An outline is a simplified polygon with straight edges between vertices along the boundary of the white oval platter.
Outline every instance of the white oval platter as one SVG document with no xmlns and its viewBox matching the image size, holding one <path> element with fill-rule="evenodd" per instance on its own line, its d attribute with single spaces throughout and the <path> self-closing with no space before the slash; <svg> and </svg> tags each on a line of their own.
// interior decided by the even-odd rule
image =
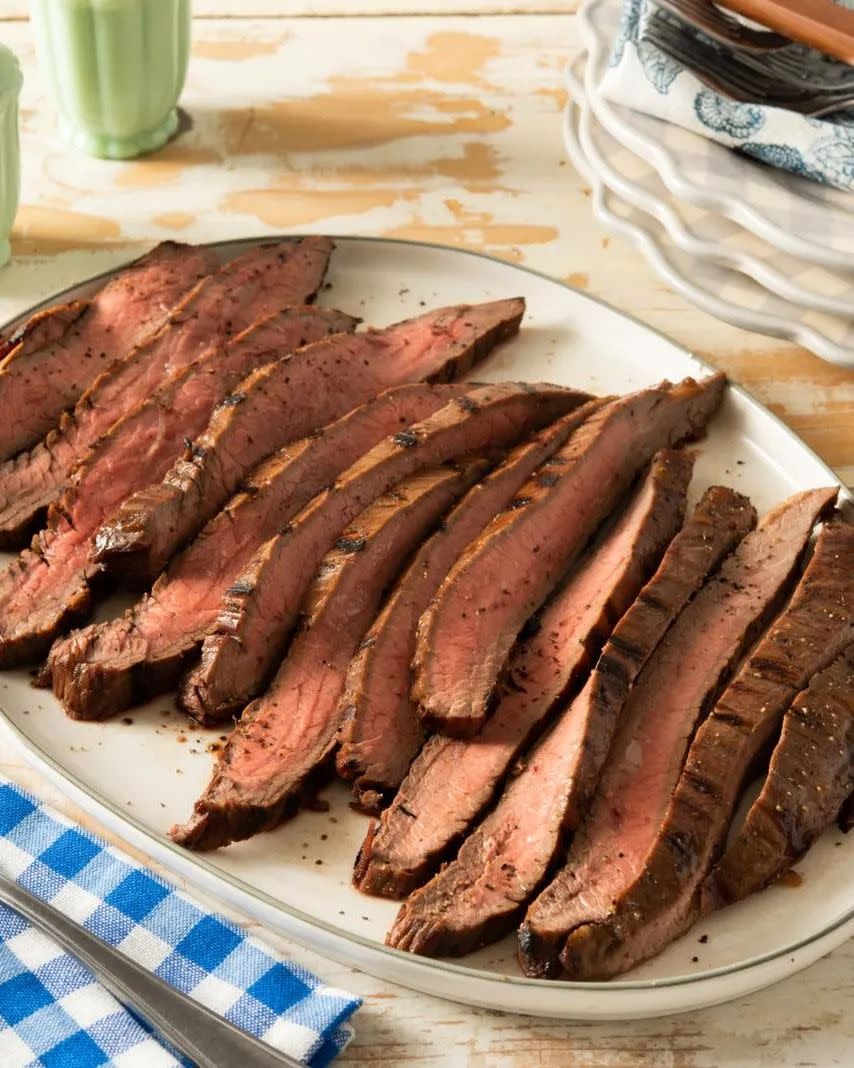
<svg viewBox="0 0 854 1068">
<path fill-rule="evenodd" d="M 500 1010 L 571 1019 L 623 1019 L 670 1014 L 726 1001 L 770 984 L 806 966 L 854 934 L 854 841 L 830 830 L 798 867 L 804 882 L 798 890 L 776 887 L 708 919 L 659 957 L 622 980 L 602 985 L 523 979 L 515 964 L 512 938 L 457 962 L 422 959 L 385 947 L 382 941 L 397 905 L 362 896 L 349 885 L 352 862 L 366 828 L 366 818 L 350 810 L 347 790 L 335 784 L 322 793 L 329 810 L 304 812 L 275 831 L 210 855 L 193 855 L 174 846 L 165 835 L 172 824 L 186 818 L 209 773 L 213 757 L 205 748 L 219 736 L 187 726 L 168 696 L 102 724 L 71 722 L 48 692 L 32 689 L 27 671 L 0 674 L 2 722 L 29 760 L 91 815 L 169 869 L 264 924 L 332 958 L 385 979 L 444 998 Z M 665 377 L 676 379 L 708 370 L 703 363 L 661 335 L 583 293 L 525 269 L 461 250 L 376 239 L 340 238 L 321 301 L 361 315 L 370 323 L 384 324 L 418 313 L 424 307 L 524 294 L 529 309 L 522 335 L 476 370 L 479 380 L 550 380 L 603 392 L 632 390 Z M 726 482 L 750 494 L 760 510 L 801 488 L 835 482 L 833 474 L 789 429 L 740 389 L 731 388 L 708 436 L 701 445 L 692 491 L 695 496 L 712 482 Z M 226 259 L 254 241 L 218 245 Z M 117 597 L 98 611 L 104 617 L 128 603 Z M 62 296 L 84 295 L 95 287 L 89 282 Z"/>
</svg>

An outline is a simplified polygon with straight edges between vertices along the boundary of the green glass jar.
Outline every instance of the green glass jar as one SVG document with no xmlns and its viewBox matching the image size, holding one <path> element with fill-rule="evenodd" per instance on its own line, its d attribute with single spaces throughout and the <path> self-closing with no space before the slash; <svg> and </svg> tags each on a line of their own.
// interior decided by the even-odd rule
<svg viewBox="0 0 854 1068">
<path fill-rule="evenodd" d="M 33 0 L 32 14 L 40 60 L 52 86 L 63 134 L 78 148 L 93 156 L 117 159 L 133 158 L 162 146 L 179 127 L 176 106 L 184 84 L 189 55 L 191 17 L 189 0 Z"/>
<path fill-rule="evenodd" d="M 18 206 L 20 186 L 20 160 L 18 118 L 18 100 L 22 83 L 22 76 L 15 56 L 0 43 L 0 267 L 9 261 L 11 252 L 9 238 Z"/>
</svg>

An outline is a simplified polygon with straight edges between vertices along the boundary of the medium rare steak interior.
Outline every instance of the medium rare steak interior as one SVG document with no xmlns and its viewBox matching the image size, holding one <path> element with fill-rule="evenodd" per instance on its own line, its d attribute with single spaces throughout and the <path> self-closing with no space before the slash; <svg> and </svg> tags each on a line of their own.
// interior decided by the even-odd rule
<svg viewBox="0 0 854 1068">
<path fill-rule="evenodd" d="M 297 617 L 299 603 L 322 556 L 328 551 L 343 528 L 370 502 L 409 475 L 435 465 L 515 443 L 543 425 L 586 402 L 589 395 L 560 387 L 507 383 L 473 388 L 430 417 L 388 438 L 345 471 L 326 492 L 318 496 L 282 533 L 265 543 L 226 594 L 215 632 L 204 640 L 200 669 L 192 672 L 181 691 L 181 703 L 197 719 L 219 720 L 240 708 L 261 689 L 279 664 Z"/>
<path fill-rule="evenodd" d="M 309 307 L 291 309 L 262 321 L 169 380 L 143 405 L 133 410 L 102 437 L 80 465 L 62 499 L 50 511 L 48 528 L 34 539 L 33 548 L 24 552 L 0 578 L 0 664 L 22 663 L 40 654 L 67 623 L 88 611 L 92 595 L 90 583 L 102 568 L 90 559 L 93 536 L 99 525 L 112 514 L 127 494 L 159 471 L 165 470 L 184 445 L 185 436 L 203 428 L 212 410 L 241 380 L 251 368 L 287 353 L 312 338 L 353 325 L 353 320 L 342 313 Z"/>
<path fill-rule="evenodd" d="M 260 370 L 241 386 L 239 402 L 215 411 L 207 429 L 166 474 L 164 480 L 130 496 L 97 539 L 97 558 L 114 571 L 152 577 L 160 571 L 171 554 L 202 527 L 235 491 L 244 475 L 276 448 L 294 438 L 294 432 L 280 414 L 297 404 L 302 408 L 315 407 L 314 426 L 328 422 L 392 386 L 419 381 L 440 382 L 462 377 L 500 342 L 516 334 L 524 312 L 524 300 L 518 299 L 440 309 L 383 329 L 319 343 L 306 357 L 315 369 L 310 383 L 299 382 L 288 365 L 271 365 Z"/>
<path fill-rule="evenodd" d="M 460 502 L 447 517 L 438 531 L 425 542 L 393 591 L 350 664 L 341 703 L 342 722 L 336 764 L 339 775 L 353 782 L 354 793 L 363 809 L 376 811 L 401 783 L 424 738 L 410 695 L 410 663 L 414 652 L 416 623 L 455 560 L 497 512 L 506 507 L 533 471 L 565 442 L 567 438 L 592 411 L 588 404 L 553 423 L 516 449 Z"/>
<path fill-rule="evenodd" d="M 582 913 L 571 927 L 561 955 L 565 970 L 575 978 L 604 979 L 654 955 L 692 924 L 699 914 L 699 885 L 724 834 L 743 777 L 746 733 L 739 731 L 740 715 L 732 700 L 747 689 L 752 701 L 760 696 L 764 716 L 778 718 L 793 694 L 790 688 L 780 690 L 776 668 L 779 663 L 784 677 L 804 671 L 796 666 L 817 655 L 811 642 L 790 642 L 797 632 L 791 626 L 804 595 L 802 583 L 789 605 L 743 665 L 697 733 L 683 766 L 681 760 L 672 780 L 668 774 L 654 810 L 650 808 L 650 774 L 661 766 L 660 712 L 655 715 L 655 726 L 640 738 L 655 746 L 656 764 L 650 767 L 649 756 L 643 766 L 644 826 L 638 826 L 637 807 L 641 780 L 624 758 L 620 817 L 633 826 L 624 826 L 624 841 L 630 843 L 635 871 L 625 872 L 618 886 L 609 885 L 606 914 Z M 731 581 L 735 577 L 738 559 L 761 561 L 755 579 L 763 583 L 780 583 L 793 558 L 800 556 L 814 522 L 834 503 L 836 489 L 800 494 L 771 512 L 742 546 L 723 569 L 722 577 Z M 769 560 L 753 556 L 764 533 L 772 532 Z M 821 655 L 833 658 L 836 640 L 826 634 L 827 618 L 817 621 L 827 644 Z M 742 745 L 721 747 L 723 729 L 743 733 Z M 732 625 L 728 612 L 722 617 L 724 629 Z M 612 853 L 618 839 L 610 838 Z M 838 575 L 838 564 L 832 564 L 834 576 Z M 839 605 L 838 590 L 832 603 Z"/>
<path fill-rule="evenodd" d="M 172 832 L 175 839 L 196 849 L 211 849 L 273 827 L 298 804 L 300 794 L 331 758 L 340 721 L 339 700 L 349 659 L 379 606 L 382 594 L 418 542 L 434 527 L 450 504 L 484 472 L 484 462 L 474 462 L 459 468 L 442 468 L 417 474 L 371 505 L 337 541 L 334 549 L 324 557 L 303 605 L 300 633 L 266 695 L 246 708 L 218 761 L 210 785 L 195 806 L 196 816 L 187 828 Z"/>
<path fill-rule="evenodd" d="M 71 411 L 63 413 L 58 426 L 33 449 L 0 466 L 0 545 L 19 548 L 24 534 L 62 492 L 73 469 L 99 437 L 136 406 L 144 403 L 161 384 L 252 324 L 287 307 L 306 304 L 313 299 L 323 279 L 333 246 L 328 239 L 311 237 L 299 241 L 257 246 L 201 280 L 172 310 L 165 324 L 95 379 Z"/>
<path fill-rule="evenodd" d="M 116 274 L 86 305 L 62 309 L 58 317 L 50 312 L 40 313 L 37 324 L 25 328 L 18 344 L 11 347 L 0 366 L 0 399 L 7 416 L 0 425 L 0 458 L 4 460 L 35 444 L 52 430 L 64 409 L 71 408 L 96 377 L 117 361 L 123 360 L 152 332 L 165 322 L 171 309 L 196 282 L 214 268 L 216 260 L 210 250 L 167 241 Z"/>
<path fill-rule="evenodd" d="M 150 592 L 120 619 L 90 626 L 55 643 L 48 659 L 47 674 L 66 711 L 76 718 L 90 719 L 110 716 L 175 684 L 183 665 L 214 627 L 223 597 L 257 548 L 284 526 L 347 467 L 386 436 L 432 414 L 466 389 L 465 385 L 407 385 L 390 390 L 305 439 L 287 447 L 262 464 L 245 483 L 244 487 L 172 563 Z"/>
<path fill-rule="evenodd" d="M 599 706 L 599 715 L 608 721 L 617 723 L 631 689 L 661 641 L 683 609 L 757 521 L 755 510 L 746 498 L 732 490 L 713 486 L 705 494 L 666 552 L 660 566 L 615 627 L 600 656 L 591 679 L 591 701 Z M 573 840 L 569 863 L 531 905 L 519 932 L 519 961 L 526 974 L 535 977 L 555 977 L 562 970 L 558 960 L 566 935 L 566 923 L 577 898 L 583 893 L 595 897 L 598 878 L 596 853 L 585 826 Z M 618 847 L 602 859 L 610 869 L 626 861 L 626 849 Z M 600 804 L 595 797 L 585 820 L 591 825 Z"/>
<path fill-rule="evenodd" d="M 576 827 L 597 780 L 614 726 L 596 717 L 590 680 L 579 696 L 560 711 L 550 733 L 524 757 L 521 769 L 506 788 L 495 809 L 464 842 L 456 859 L 404 903 L 386 940 L 395 947 L 428 955 L 461 954 L 495 939 L 513 928 L 525 905 L 561 853 L 566 835 Z M 587 571 L 614 596 L 614 605 L 600 599 L 596 612 L 606 618 L 599 624 L 607 629 L 608 615 L 617 616 L 651 573 L 682 520 L 691 464 L 666 453 L 655 460 L 650 473 L 614 529 L 587 562 Z M 580 639 L 573 616 L 592 591 L 572 579 L 554 602 L 558 610 L 542 618 L 541 664 L 530 658 L 530 679 L 521 678 L 520 685 L 531 684 L 534 695 L 549 693 L 542 705 L 547 708 L 568 682 L 560 665 Z"/>
<path fill-rule="evenodd" d="M 637 593 L 681 523 L 693 462 L 685 453 L 659 452 L 633 503 L 580 562 L 577 569 L 533 622 L 532 634 L 514 647 L 493 715 L 471 743 L 434 734 L 414 762 L 391 806 L 368 832 L 356 863 L 355 882 L 365 892 L 400 898 L 426 881 L 488 806 L 509 768 L 537 731 L 547 724 L 549 715 L 567 701 L 612 628 Z M 592 751 L 576 786 L 579 797 L 585 795 L 605 756 L 594 751 L 607 745 L 612 730 L 607 722 L 591 720 L 585 743 Z"/>
<path fill-rule="evenodd" d="M 595 414 L 520 492 L 515 506 L 496 518 L 456 564 L 420 623 L 414 663 L 413 691 L 424 727 L 454 736 L 469 737 L 483 725 L 494 686 L 525 620 L 537 610 L 640 470 L 657 450 L 700 434 L 720 403 L 725 378 L 717 374 L 699 383 L 689 379 L 675 387 L 668 383 L 618 399 Z"/>
</svg>

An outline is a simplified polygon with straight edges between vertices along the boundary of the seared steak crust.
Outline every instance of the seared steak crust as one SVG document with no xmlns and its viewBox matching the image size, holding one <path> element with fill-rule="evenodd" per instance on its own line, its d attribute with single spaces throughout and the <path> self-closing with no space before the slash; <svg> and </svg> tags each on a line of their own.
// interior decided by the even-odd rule
<svg viewBox="0 0 854 1068">
<path fill-rule="evenodd" d="M 195 718 L 207 720 L 223 719 L 259 691 L 280 662 L 310 576 L 342 530 L 364 507 L 402 479 L 436 464 L 511 444 L 584 402 L 588 395 L 554 386 L 506 383 L 475 388 L 455 399 L 439 412 L 382 442 L 346 471 L 327 491 L 317 497 L 285 530 L 262 546 L 225 596 L 216 631 L 204 640 L 201 666 L 189 676 L 179 695 L 182 705 Z"/>
<path fill-rule="evenodd" d="M 241 389 L 240 403 L 217 411 L 206 431 L 161 481 L 130 497 L 98 538 L 98 559 L 116 572 L 155 576 L 175 550 L 194 535 L 236 489 L 242 477 L 275 448 L 289 440 L 281 435 L 279 413 L 294 404 L 294 389 L 288 367 L 271 366 L 260 371 Z M 318 423 L 330 421 L 388 387 L 414 381 L 447 381 L 463 375 L 498 343 L 516 334 L 524 311 L 524 300 L 516 299 L 478 305 L 439 309 L 390 327 L 318 344 L 311 356 L 317 370 L 310 389 L 298 395 L 300 405 L 312 402 L 324 409 Z"/>
<path fill-rule="evenodd" d="M 752 805 L 743 824 L 709 878 L 708 890 L 712 899 L 727 902 L 737 901 L 768 885 L 791 867 L 835 820 L 840 809 L 854 788 L 854 645 L 850 647 L 827 668 L 814 676 L 807 689 L 801 692 L 784 715 L 781 733 L 771 759 L 766 780 L 758 799 Z"/>
<path fill-rule="evenodd" d="M 481 461 L 459 469 L 442 468 L 417 475 L 371 505 L 336 543 L 335 549 L 325 556 L 304 603 L 302 626 L 269 691 L 245 710 L 218 761 L 210 784 L 196 806 L 192 823 L 171 833 L 175 840 L 197 849 L 212 849 L 274 827 L 299 804 L 300 795 L 330 761 L 340 720 L 338 702 L 349 658 L 365 632 L 389 583 L 427 530 L 437 523 L 448 506 L 482 474 L 486 466 Z"/>
<path fill-rule="evenodd" d="M 0 578 L 0 664 L 20 663 L 45 651 L 58 630 L 88 609 L 91 600 L 90 581 L 101 569 L 89 557 L 94 531 L 115 509 L 127 493 L 166 469 L 183 446 L 185 433 L 194 433 L 205 425 L 214 406 L 243 378 L 249 369 L 299 345 L 302 341 L 342 327 L 342 314 L 314 308 L 292 309 L 259 323 L 167 382 L 150 400 L 117 423 L 77 469 L 71 485 L 50 512 L 48 527 Z"/>
<path fill-rule="evenodd" d="M 390 434 L 432 414 L 467 387 L 460 385 L 407 385 L 390 390 L 312 435 L 281 450 L 258 468 L 228 505 L 172 563 L 150 593 L 121 618 L 82 629 L 53 644 L 46 671 L 67 712 L 76 718 L 91 719 L 108 717 L 175 684 L 182 666 L 214 627 L 222 598 L 258 546 L 271 537 L 348 466 Z"/>
<path fill-rule="evenodd" d="M 42 517 L 47 507 L 59 497 L 75 464 L 83 458 L 90 447 L 124 415 L 146 401 L 167 378 L 196 362 L 200 357 L 258 321 L 290 305 L 300 305 L 311 301 L 322 281 L 333 245 L 327 238 L 308 237 L 301 241 L 259 246 L 227 264 L 195 285 L 171 312 L 164 325 L 94 379 L 72 410 L 64 412 L 58 424 L 39 445 L 0 466 L 0 546 L 20 547 L 23 535 Z"/>
<path fill-rule="evenodd" d="M 665 451 L 656 455 L 650 473 L 618 522 L 580 563 L 578 568 L 541 613 L 534 634 L 514 648 L 495 712 L 471 743 L 435 735 L 427 743 L 378 827 L 371 828 L 356 863 L 355 882 L 362 891 L 401 898 L 426 880 L 487 807 L 510 765 L 548 716 L 566 698 L 614 624 L 638 592 L 681 523 L 693 462 L 686 454 Z M 598 775 L 614 726 L 605 719 L 590 717 L 580 750 L 568 757 L 565 777 L 573 783 L 566 802 L 581 808 Z M 528 869 L 517 874 L 526 885 L 540 876 Z M 449 923 L 473 925 L 471 919 L 462 912 Z M 464 942 L 478 941 L 476 930 Z"/>
<path fill-rule="evenodd" d="M 166 241 L 121 271 L 87 303 L 68 305 L 56 311 L 40 312 L 12 342 L 0 366 L 0 398 L 6 417 L 0 426 L 0 459 L 6 459 L 35 444 L 54 427 L 61 413 L 75 402 L 100 373 L 129 354 L 148 334 L 162 325 L 171 309 L 189 288 L 214 267 L 214 257 L 206 250 Z"/>
<path fill-rule="evenodd" d="M 360 806 L 367 811 L 379 811 L 384 797 L 397 790 L 424 739 L 410 696 L 410 664 L 414 650 L 417 621 L 458 555 L 496 513 L 505 507 L 534 470 L 563 443 L 590 411 L 585 406 L 551 424 L 516 449 L 454 508 L 434 535 L 419 549 L 350 663 L 341 702 L 342 721 L 336 764 L 340 776 L 351 781 Z"/>
<path fill-rule="evenodd" d="M 492 691 L 522 624 L 536 611 L 639 471 L 657 450 L 699 433 L 720 403 L 725 379 L 718 374 L 699 384 L 690 379 L 673 388 L 669 383 L 618 399 L 595 414 L 521 491 L 515 507 L 496 517 L 458 561 L 420 622 L 414 665 L 414 694 L 424 726 L 452 736 L 470 736 L 484 724 Z"/>
<path fill-rule="evenodd" d="M 745 772 L 760 743 L 766 743 L 789 702 L 815 672 L 832 660 L 853 638 L 851 570 L 854 528 L 842 536 L 823 530 L 812 560 L 790 603 L 750 655 L 694 738 L 683 770 L 673 779 L 674 792 L 650 812 L 643 858 L 603 914 L 581 916 L 566 941 L 561 959 L 570 975 L 586 978 L 606 978 L 654 955 L 692 924 L 699 914 L 700 885 L 722 842 Z M 836 489 L 801 494 L 775 510 L 781 543 L 788 542 L 787 556 L 812 520 L 833 504 Z M 780 569 L 783 545 L 778 545 L 772 567 Z M 632 805 L 631 783 L 623 802 Z M 759 577 L 771 574 L 767 563 Z M 649 788 L 642 793 L 649 804 Z"/>
<path fill-rule="evenodd" d="M 386 940 L 395 947 L 427 955 L 462 954 L 500 937 L 514 927 L 527 901 L 537 889 L 560 854 L 567 834 L 576 826 L 599 774 L 599 749 L 613 725 L 594 721 L 590 678 L 581 693 L 559 716 L 550 733 L 524 758 L 523 767 L 505 790 L 495 809 L 464 842 L 456 859 L 404 903 Z M 603 582 L 610 567 L 634 567 L 635 553 L 642 561 L 630 578 L 625 572 L 617 588 L 619 598 L 627 603 L 653 567 L 682 518 L 687 477 L 673 499 L 657 499 L 655 481 L 664 477 L 660 467 L 647 481 L 621 522 L 590 565 Z M 569 634 L 559 638 L 557 645 L 573 648 Z M 620 590 L 623 581 L 634 589 Z M 562 660 L 565 649 L 559 649 L 557 655 Z"/>
<path fill-rule="evenodd" d="M 757 514 L 746 498 L 732 490 L 712 486 L 703 496 L 694 511 L 668 548 L 658 569 L 619 622 L 603 650 L 593 674 L 591 701 L 597 708 L 596 715 L 615 724 L 631 689 L 650 657 L 679 614 L 723 560 L 755 524 Z M 519 932 L 519 959 L 525 973 L 534 977 L 552 977 L 560 972 L 558 959 L 566 934 L 562 913 L 579 884 L 564 870 L 530 907 Z M 573 847 L 573 857 L 584 852 L 579 839 Z"/>
</svg>

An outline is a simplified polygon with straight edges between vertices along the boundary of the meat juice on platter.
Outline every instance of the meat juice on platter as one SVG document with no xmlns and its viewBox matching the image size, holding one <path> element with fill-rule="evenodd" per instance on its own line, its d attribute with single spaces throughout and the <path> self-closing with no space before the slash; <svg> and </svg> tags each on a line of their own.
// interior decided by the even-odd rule
<svg viewBox="0 0 854 1068">
<path fill-rule="evenodd" d="M 688 499 L 695 453 L 726 394 L 723 374 L 643 384 L 620 396 L 546 382 L 479 381 L 478 364 L 525 332 L 525 301 L 511 293 L 488 301 L 429 309 L 396 324 L 363 324 L 357 307 L 335 308 L 321 283 L 336 254 L 329 238 L 259 243 L 224 265 L 204 247 L 162 245 L 82 300 L 42 310 L 7 342 L 0 389 L 14 415 L 0 442 L 0 543 L 23 549 L 0 579 L 0 665 L 34 667 L 71 718 L 114 722 L 146 700 L 177 690 L 178 707 L 159 713 L 214 753 L 210 780 L 171 838 L 190 851 L 220 850 L 240 840 L 264 850 L 264 833 L 286 822 L 298 838 L 333 779 L 352 784 L 354 804 L 364 812 L 364 840 L 353 860 L 353 911 L 364 893 L 402 901 L 387 944 L 424 955 L 459 956 L 517 931 L 520 968 L 533 978 L 609 979 L 657 955 L 702 918 L 780 879 L 834 822 L 854 791 L 854 527 L 837 508 L 837 488 L 806 490 L 760 511 L 724 478 Z M 740 825 L 733 813 L 757 777 L 763 785 Z M 63 385 L 25 401 L 57 372 Z M 136 598 L 118 615 L 105 597 Z"/>
</svg>

